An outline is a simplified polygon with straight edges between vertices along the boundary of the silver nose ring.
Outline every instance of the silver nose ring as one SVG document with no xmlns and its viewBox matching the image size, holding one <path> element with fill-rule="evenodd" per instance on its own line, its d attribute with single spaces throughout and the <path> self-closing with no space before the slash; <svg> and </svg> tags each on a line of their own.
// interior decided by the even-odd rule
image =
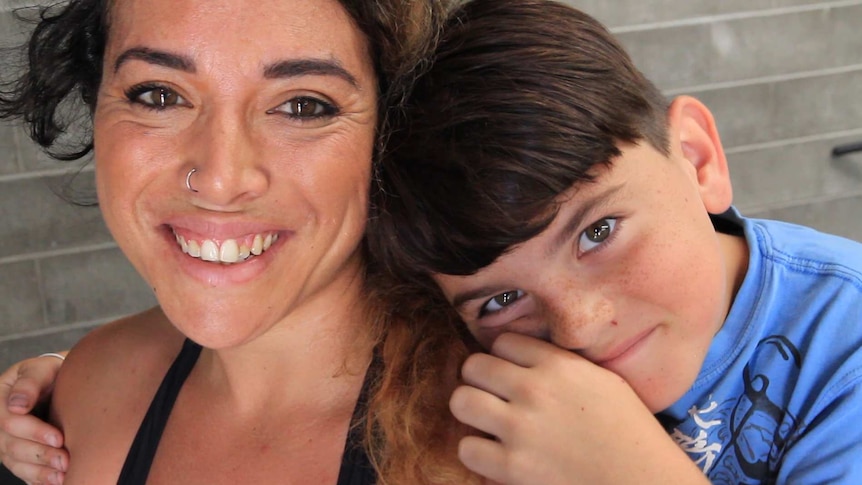
<svg viewBox="0 0 862 485">
<path fill-rule="evenodd" d="M 192 187 L 190 181 L 192 176 L 197 170 L 196 168 L 192 168 L 188 173 L 186 177 L 186 185 L 189 191 L 194 192 L 192 193 L 196 193 L 199 191 Z"/>
</svg>

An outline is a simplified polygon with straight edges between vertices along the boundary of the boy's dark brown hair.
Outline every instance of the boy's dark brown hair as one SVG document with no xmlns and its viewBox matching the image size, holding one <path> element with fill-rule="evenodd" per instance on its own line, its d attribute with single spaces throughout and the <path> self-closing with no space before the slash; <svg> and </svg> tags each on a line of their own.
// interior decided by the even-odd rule
<svg viewBox="0 0 862 485">
<path fill-rule="evenodd" d="M 598 21 L 572 7 L 546 0 L 474 0 L 463 5 L 450 18 L 430 68 L 413 88 L 400 124 L 396 125 L 378 172 L 379 189 L 374 191 L 368 241 L 377 262 L 398 276 L 433 287 L 428 273 L 469 275 L 495 261 L 504 251 L 544 231 L 555 215 L 558 196 L 576 184 L 592 180 L 593 166 L 610 163 L 620 152 L 618 144 L 646 141 L 663 153 L 668 153 L 666 118 L 667 100 L 635 67 L 624 49 Z"/>
</svg>

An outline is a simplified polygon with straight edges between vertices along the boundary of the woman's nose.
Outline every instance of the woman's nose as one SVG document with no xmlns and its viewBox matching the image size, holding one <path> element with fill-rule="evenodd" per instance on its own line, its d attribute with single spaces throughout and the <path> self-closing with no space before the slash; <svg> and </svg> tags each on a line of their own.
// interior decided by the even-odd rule
<svg viewBox="0 0 862 485">
<path fill-rule="evenodd" d="M 242 115 L 229 113 L 225 110 L 210 113 L 199 118 L 191 136 L 187 138 L 189 156 L 188 161 L 183 168 L 184 172 L 185 189 L 192 191 L 201 204 L 214 209 L 234 209 L 246 202 L 261 196 L 269 187 L 269 175 L 261 155 L 264 148 L 252 129 L 251 123 L 246 121 Z"/>
</svg>

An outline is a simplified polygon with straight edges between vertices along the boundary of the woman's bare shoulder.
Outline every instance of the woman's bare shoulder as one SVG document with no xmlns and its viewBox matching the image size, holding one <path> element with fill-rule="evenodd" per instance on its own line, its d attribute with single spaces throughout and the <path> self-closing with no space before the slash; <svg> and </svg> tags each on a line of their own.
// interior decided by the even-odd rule
<svg viewBox="0 0 862 485">
<path fill-rule="evenodd" d="M 51 406 L 51 419 L 66 433 L 66 445 L 71 449 L 92 439 L 101 441 L 102 445 L 108 445 L 115 438 L 124 443 L 129 434 L 134 432 L 167 370 L 181 348 L 184 337 L 170 323 L 158 307 L 101 326 L 88 333 L 70 351 L 57 379 Z"/>
<path fill-rule="evenodd" d="M 120 370 L 144 369 L 166 362 L 170 363 L 181 347 L 184 337 L 170 323 L 159 308 L 155 307 L 140 313 L 119 319 L 96 328 L 83 337 L 71 350 L 61 370 L 60 379 L 77 376 L 79 372 L 92 376 L 104 375 L 106 379 L 117 375 Z"/>
</svg>

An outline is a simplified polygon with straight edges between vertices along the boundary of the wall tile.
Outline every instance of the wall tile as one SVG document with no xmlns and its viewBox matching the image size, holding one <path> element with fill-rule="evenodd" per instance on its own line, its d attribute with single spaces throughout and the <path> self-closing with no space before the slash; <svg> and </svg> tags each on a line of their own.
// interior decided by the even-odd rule
<svg viewBox="0 0 862 485">
<path fill-rule="evenodd" d="M 671 21 L 696 17 L 701 17 L 742 12 L 749 12 L 778 7 L 788 7 L 811 4 L 824 3 L 813 0 L 666 0 L 564 0 L 564 2 L 579 8 L 601 20 L 606 24 L 612 27 Z"/>
<path fill-rule="evenodd" d="M 45 327 L 45 321 L 42 309 L 42 298 L 34 261 L 0 265 L 0 338 L 7 335 L 28 330 Z"/>
<path fill-rule="evenodd" d="M 0 340 L 0 370 L 4 370 L 12 364 L 21 360 L 39 355 L 43 353 L 69 349 L 89 331 L 94 327 L 61 330 L 44 335 L 27 337 L 11 340 Z"/>
<path fill-rule="evenodd" d="M 694 94 L 709 106 L 715 117 L 726 148 L 818 134 L 859 129 L 862 124 L 862 70 L 779 82 L 705 91 Z"/>
<path fill-rule="evenodd" d="M 92 173 L 77 176 L 68 187 L 63 183 L 67 178 L 57 177 L 42 179 L 19 180 L 0 183 L 0 229 L 0 258 L 90 244 L 110 242 L 111 238 L 103 223 L 98 209 L 77 207 L 61 199 L 54 191 L 61 192 L 65 190 L 71 195 L 79 195 L 92 189 Z"/>
<path fill-rule="evenodd" d="M 796 143 L 729 154 L 728 158 L 734 189 L 734 204 L 743 211 L 750 209 L 766 209 L 797 204 L 802 200 L 862 191 L 862 153 L 851 154 L 836 159 L 831 156 L 832 148 L 839 144 L 862 141 L 861 135 L 857 137 L 843 137 L 835 139 Z"/>
<path fill-rule="evenodd" d="M 0 6 L 0 46 L 5 47 L 19 46 L 26 37 L 25 34 L 30 28 L 24 23 L 17 20 L 12 12 L 12 8 L 6 9 L 4 7 L 9 0 L 4 0 L 4 6 Z"/>
<path fill-rule="evenodd" d="M 155 305 L 156 301 L 149 288 L 138 275 L 119 250 L 115 249 L 45 259 L 41 263 L 43 283 L 47 299 L 46 305 L 48 322 L 52 325 L 59 325 L 100 320 L 137 312 Z"/>
<path fill-rule="evenodd" d="M 778 209 L 761 211 L 748 214 L 753 217 L 758 217 L 788 221 L 812 227 L 825 232 L 831 233 L 862 242 L 862 226 L 859 222 L 859 213 L 862 206 L 862 195 L 843 198 L 806 203 L 801 205 Z"/>
<path fill-rule="evenodd" d="M 35 142 L 30 139 L 23 126 L 18 126 L 18 149 L 23 171 L 28 172 L 43 170 L 50 170 L 67 169 L 73 172 L 79 170 L 84 167 L 90 168 L 89 158 L 72 161 L 60 161 L 52 158 L 43 151 Z M 73 150 L 64 150 L 70 152 Z"/>
<path fill-rule="evenodd" d="M 18 145 L 16 137 L 16 129 L 13 125 L 6 123 L 0 123 L 0 175 L 16 173 L 20 171 L 19 157 L 18 152 Z"/>
<path fill-rule="evenodd" d="M 833 68 L 847 65 L 862 64 L 862 36 L 857 34 L 862 25 L 862 5 L 841 8 L 743 19 L 724 22 L 625 33 L 618 35 L 641 70 L 662 89 L 668 90 L 713 83 L 717 83 Z"/>
</svg>

